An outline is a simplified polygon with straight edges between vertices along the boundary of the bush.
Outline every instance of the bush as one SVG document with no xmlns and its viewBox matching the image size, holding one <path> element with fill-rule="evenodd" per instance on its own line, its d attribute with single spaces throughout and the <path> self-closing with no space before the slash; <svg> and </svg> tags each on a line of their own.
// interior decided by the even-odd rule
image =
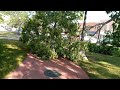
<svg viewBox="0 0 120 90">
<path fill-rule="evenodd" d="M 48 60 L 58 58 L 58 55 L 54 48 L 53 47 L 52 49 L 50 44 L 43 41 L 40 41 L 39 38 L 35 40 L 34 39 L 32 43 L 32 41 L 27 45 L 31 52 L 35 54 L 37 54 L 37 57 L 38 55 L 41 59 L 45 60 Z"/>
<path fill-rule="evenodd" d="M 48 60 L 58 58 L 58 56 L 56 52 L 55 53 L 55 49 L 50 48 L 50 47 L 49 43 L 47 46 L 45 43 L 37 43 L 35 44 L 34 53 L 37 54 L 41 59 L 46 60 Z"/>
<path fill-rule="evenodd" d="M 81 54 L 83 54 L 79 52 L 83 51 L 86 51 L 88 49 L 86 48 L 87 46 L 86 47 L 87 43 L 86 42 L 76 41 L 72 43 L 69 47 L 70 51 L 69 49 L 68 58 L 73 61 L 79 60 L 84 58 L 82 56 Z"/>
<path fill-rule="evenodd" d="M 3 48 L 1 42 L 0 45 L 0 54 L 3 50 Z"/>
<path fill-rule="evenodd" d="M 113 47 L 111 46 L 103 45 L 99 45 L 91 43 L 89 43 L 88 46 L 88 50 L 91 52 L 99 53 L 103 54 L 112 55 L 112 53 Z"/>
<path fill-rule="evenodd" d="M 66 57 L 66 50 L 62 47 L 58 47 L 57 46 L 56 51 L 58 55 L 58 57 Z"/>
<path fill-rule="evenodd" d="M 55 49 L 53 49 L 49 52 L 51 52 L 51 56 L 50 57 L 51 59 L 55 59 L 58 58 L 58 55 L 55 51 Z"/>
<path fill-rule="evenodd" d="M 105 45 L 99 45 L 91 43 L 89 43 L 88 46 L 88 51 L 98 53 L 109 55 L 120 56 L 120 48 L 118 47 Z"/>
<path fill-rule="evenodd" d="M 97 45 L 93 43 L 88 43 L 88 51 L 92 52 L 99 53 L 100 49 L 100 46 Z"/>
<path fill-rule="evenodd" d="M 114 47 L 113 53 L 112 54 L 113 56 L 117 56 L 120 57 L 120 47 Z"/>
</svg>

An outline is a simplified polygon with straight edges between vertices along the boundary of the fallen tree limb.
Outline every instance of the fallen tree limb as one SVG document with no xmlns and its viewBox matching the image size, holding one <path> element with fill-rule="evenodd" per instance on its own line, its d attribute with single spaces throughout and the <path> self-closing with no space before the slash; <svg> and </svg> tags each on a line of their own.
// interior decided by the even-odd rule
<svg viewBox="0 0 120 90">
<path fill-rule="evenodd" d="M 99 31 L 101 30 L 103 26 L 104 26 L 108 23 L 112 21 L 120 16 L 120 12 L 117 16 L 115 15 L 109 20 L 105 22 L 101 23 L 95 25 L 90 27 L 88 30 L 89 30 L 95 27 L 96 26 L 100 26 L 100 27 L 94 34 L 94 35 L 90 37 L 89 42 L 93 36 Z"/>
</svg>

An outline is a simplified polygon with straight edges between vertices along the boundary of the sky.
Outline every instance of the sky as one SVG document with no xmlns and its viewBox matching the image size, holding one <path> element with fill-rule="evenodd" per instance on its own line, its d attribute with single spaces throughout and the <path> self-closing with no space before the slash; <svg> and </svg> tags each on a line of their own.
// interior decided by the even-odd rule
<svg viewBox="0 0 120 90">
<path fill-rule="evenodd" d="M 90 22 L 99 22 L 101 20 L 106 20 L 110 19 L 109 15 L 104 11 L 88 11 L 87 14 L 87 20 L 85 21 Z"/>
<path fill-rule="evenodd" d="M 102 20 L 106 20 L 110 19 L 108 13 L 107 15 L 106 11 L 87 11 L 87 17 L 86 22 L 100 22 Z M 9 17 L 5 17 L 6 21 Z M 80 22 L 84 22 L 82 21 L 80 20 Z M 33 13 L 34 15 L 34 12 Z"/>
<path fill-rule="evenodd" d="M 102 20 L 106 20 L 110 19 L 109 15 L 105 12 L 107 11 L 87 11 L 87 17 L 86 22 L 100 22 Z M 81 20 L 80 22 L 82 22 Z"/>
</svg>

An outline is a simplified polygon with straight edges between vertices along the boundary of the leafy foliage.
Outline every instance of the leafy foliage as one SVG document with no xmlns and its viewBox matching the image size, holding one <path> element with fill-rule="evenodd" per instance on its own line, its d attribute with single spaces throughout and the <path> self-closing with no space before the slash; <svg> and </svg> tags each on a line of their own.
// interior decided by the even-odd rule
<svg viewBox="0 0 120 90">
<path fill-rule="evenodd" d="M 108 33 L 105 38 L 104 41 L 106 41 L 106 39 L 110 41 L 106 43 L 109 44 L 110 44 L 117 47 L 120 47 L 120 11 L 107 11 L 108 14 L 110 14 L 110 17 L 113 18 L 114 23 L 113 24 L 113 32 L 112 33 Z M 103 41 L 103 43 L 104 43 L 104 42 Z"/>
<path fill-rule="evenodd" d="M 86 46 L 87 47 L 86 45 L 88 45 L 84 42 L 78 41 L 76 41 L 72 43 L 69 48 L 70 49 L 69 54 L 70 52 L 69 56 L 70 60 L 78 60 L 82 58 L 80 58 L 81 56 L 80 51 L 82 51 L 87 50 Z"/>
<path fill-rule="evenodd" d="M 96 53 L 101 53 L 102 54 L 109 55 L 120 56 L 120 48 L 118 47 L 105 45 L 98 45 L 93 43 L 89 43 L 88 46 L 88 51 Z"/>
<path fill-rule="evenodd" d="M 3 50 L 2 45 L 2 44 L 0 42 L 0 55 Z"/>
<path fill-rule="evenodd" d="M 8 25 L 12 27 L 17 27 L 15 28 L 22 27 L 23 26 L 25 21 L 27 20 L 28 16 L 28 11 L 0 11 L 1 14 L 5 16 L 10 16 L 10 18 L 7 22 Z"/>
<path fill-rule="evenodd" d="M 0 23 L 4 21 L 4 20 L 1 14 L 0 15 Z"/>
<path fill-rule="evenodd" d="M 89 47 L 89 51 L 100 53 L 109 55 L 120 56 L 120 49 L 119 51 L 120 43 L 120 11 L 106 11 L 110 16 L 114 22 L 113 25 L 113 31 L 109 32 L 111 31 L 107 32 L 107 33 L 101 44 L 101 46 L 99 46 L 95 44 L 93 45 L 94 44 L 89 44 L 88 49 Z"/>
<path fill-rule="evenodd" d="M 71 59 L 75 59 L 69 57 L 72 56 L 70 52 L 71 49 L 74 53 L 74 54 L 78 54 L 79 53 L 73 51 L 80 50 L 75 48 L 80 45 L 79 44 L 78 42 L 75 42 L 76 32 L 78 31 L 78 27 L 75 21 L 81 18 L 83 12 L 73 11 L 36 11 L 36 15 L 33 16 L 33 18 L 29 19 L 25 24 L 23 28 L 21 40 L 27 45 L 30 51 L 36 54 L 43 59 L 47 59 L 46 60 L 50 59 L 54 59 L 58 57 L 67 57 Z M 64 35 L 61 34 L 63 33 L 66 34 Z M 66 35 L 67 37 L 65 38 L 64 36 Z M 75 47 L 74 50 L 72 47 Z"/>
</svg>

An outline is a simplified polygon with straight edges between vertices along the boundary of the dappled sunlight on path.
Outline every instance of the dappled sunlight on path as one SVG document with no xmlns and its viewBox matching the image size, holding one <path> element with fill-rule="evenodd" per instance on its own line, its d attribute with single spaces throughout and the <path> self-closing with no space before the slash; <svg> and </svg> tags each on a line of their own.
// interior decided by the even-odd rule
<svg viewBox="0 0 120 90">
<path fill-rule="evenodd" d="M 82 68 L 76 65 L 72 62 L 66 59 L 62 58 L 49 61 L 44 61 L 39 59 L 31 54 L 28 54 L 27 58 L 23 62 L 16 70 L 8 74 L 5 78 L 6 79 L 89 79 L 88 75 L 84 72 Z M 49 77 L 44 75 L 44 71 L 48 69 L 50 70 L 54 70 L 60 73 L 62 75 L 58 77 Z"/>
</svg>

